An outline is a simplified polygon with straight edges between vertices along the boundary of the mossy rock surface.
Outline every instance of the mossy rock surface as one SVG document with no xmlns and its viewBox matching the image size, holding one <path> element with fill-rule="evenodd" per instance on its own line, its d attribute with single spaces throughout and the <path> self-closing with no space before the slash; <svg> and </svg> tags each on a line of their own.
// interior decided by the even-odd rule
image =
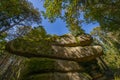
<svg viewBox="0 0 120 80">
<path fill-rule="evenodd" d="M 38 42 L 24 39 L 17 39 L 8 43 L 6 47 L 6 51 L 11 52 L 9 53 L 15 54 L 21 56 L 27 57 L 30 59 L 26 61 L 26 62 L 24 70 L 21 75 L 22 76 L 20 80 L 92 80 L 92 78 L 87 76 L 89 76 L 89 75 L 93 77 L 98 74 L 93 74 L 91 73 L 95 71 L 97 73 L 95 68 L 93 64 L 93 66 L 90 65 L 95 63 L 89 63 L 89 61 L 91 61 L 95 59 L 97 57 L 101 56 L 103 53 L 102 47 L 98 46 L 90 46 L 93 40 L 91 36 L 89 35 L 83 35 L 75 37 L 71 35 L 66 35 L 68 36 L 65 36 L 55 39 L 55 41 L 53 41 L 54 44 L 48 40 L 38 40 Z M 87 75 L 82 74 L 83 70 Z M 83 61 L 83 64 L 79 64 L 78 62 L 82 63 Z"/>
<path fill-rule="evenodd" d="M 58 71 L 63 72 L 67 71 L 65 72 L 74 71 L 81 71 L 79 70 L 84 71 L 84 68 L 78 64 L 78 63 L 73 61 L 59 60 L 53 59 L 41 58 L 37 59 L 39 58 L 33 58 L 29 60 L 26 62 L 27 67 L 26 65 L 26 71 L 24 72 L 28 73 L 32 73 L 30 74 L 35 73 L 39 72 L 42 73 L 43 70 L 43 74 L 45 72 L 60 72 Z"/>
<path fill-rule="evenodd" d="M 46 73 L 42 74 L 29 76 L 23 79 L 24 80 L 54 80 L 53 74 L 51 73 Z"/>
<path fill-rule="evenodd" d="M 97 73 L 97 70 L 96 70 L 98 66 L 97 65 L 95 60 L 91 61 L 87 63 L 86 62 L 80 63 L 72 61 L 60 60 L 53 59 L 43 58 L 33 58 L 29 60 L 26 63 L 27 66 L 25 71 L 22 73 L 24 74 L 21 80 L 91 80 L 96 77 L 99 73 L 100 75 L 99 70 Z M 95 74 L 91 74 L 94 72 L 95 72 Z"/>
<path fill-rule="evenodd" d="M 51 59 L 41 58 L 39 59 L 33 58 L 27 61 L 26 62 L 26 67 L 25 71 L 27 74 L 31 73 L 29 74 L 35 73 L 39 71 L 50 70 L 54 70 L 54 65 L 55 61 Z"/>
<path fill-rule="evenodd" d="M 76 72 L 62 73 L 54 72 L 56 73 L 47 73 L 35 75 L 29 76 L 27 78 L 21 79 L 24 80 L 92 80 L 92 78 L 88 77 L 90 75 L 86 76 L 85 74 Z"/>
<path fill-rule="evenodd" d="M 80 46 L 89 46 L 93 41 L 93 39 L 90 35 L 86 34 L 82 34 L 78 36 L 76 36 L 76 37 L 71 34 L 65 34 L 67 35 L 59 36 L 56 38 L 54 44 L 53 42 L 54 45 L 63 46 L 70 46 L 68 47 L 73 46 L 71 47 Z"/>
<path fill-rule="evenodd" d="M 48 79 L 43 79 L 45 77 L 46 78 L 48 77 L 42 76 L 41 75 L 51 73 L 55 76 L 54 77 L 58 75 L 56 74 L 62 73 L 64 73 L 59 75 L 65 76 L 64 75 L 64 74 L 67 75 L 67 73 L 75 72 L 73 73 L 77 72 L 75 73 L 83 72 L 85 69 L 76 62 L 72 61 L 60 60 L 53 59 L 41 58 L 37 59 L 39 58 L 33 58 L 31 59 L 26 61 L 26 65 L 25 63 L 26 67 L 24 71 L 23 70 L 22 78 L 26 79 L 27 80 L 26 78 L 29 78 L 35 80 L 32 78 L 34 78 L 37 80 L 43 80 L 41 79 L 46 80 L 50 80 Z M 40 79 L 36 79 L 36 76 L 35 78 L 36 74 L 38 78 L 39 77 L 39 78 Z M 42 78 L 40 78 L 40 77 L 44 77 Z M 39 76 L 38 75 L 39 74 L 40 74 Z"/>
</svg>

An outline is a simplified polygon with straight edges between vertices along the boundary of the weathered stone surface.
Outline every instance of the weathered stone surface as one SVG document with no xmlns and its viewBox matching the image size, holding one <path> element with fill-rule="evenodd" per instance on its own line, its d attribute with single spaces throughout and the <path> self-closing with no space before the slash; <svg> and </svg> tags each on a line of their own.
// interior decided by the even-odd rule
<svg viewBox="0 0 120 80">
<path fill-rule="evenodd" d="M 84 68 L 77 63 L 78 62 L 70 61 L 60 60 L 56 60 L 55 63 L 55 70 L 63 71 L 67 71 L 70 72 L 71 70 L 71 72 L 84 71 Z"/>
<path fill-rule="evenodd" d="M 20 80 L 55 80 L 54 77 L 55 76 L 51 73 L 46 73 L 42 74 L 34 75 L 26 77 L 25 77 L 22 79 Z"/>
<path fill-rule="evenodd" d="M 42 59 L 35 58 L 31 58 L 33 59 L 28 60 L 26 68 L 23 72 L 23 77 L 24 79 L 21 79 L 23 80 L 25 79 L 26 80 L 83 80 L 83 78 L 86 78 L 82 76 L 84 75 L 81 75 L 81 71 L 82 72 L 86 70 L 76 62 L 72 61 L 60 60 L 52 59 L 40 58 Z"/>
<path fill-rule="evenodd" d="M 91 79 L 90 79 L 84 76 L 80 73 L 74 72 L 64 73 L 60 73 L 57 72 L 53 73 L 47 73 L 36 75 L 31 76 L 24 79 L 25 80 L 93 80 Z"/>
<path fill-rule="evenodd" d="M 30 59 L 27 63 L 27 70 L 25 72 L 29 74 L 44 73 L 45 73 L 49 72 L 47 73 L 52 72 L 59 72 L 63 73 L 70 72 L 75 72 L 84 71 L 84 68 L 77 63 L 78 62 L 70 61 L 63 60 L 51 59 L 43 58 L 37 59 L 39 58 L 32 58 L 34 59 Z"/>
<path fill-rule="evenodd" d="M 25 72 L 21 72 L 25 74 L 26 75 L 22 78 L 25 78 L 25 80 L 32 80 L 30 79 L 37 80 L 41 79 L 45 80 L 49 80 L 53 79 L 54 80 L 62 80 L 60 79 L 67 80 L 65 79 L 70 80 L 92 80 L 93 77 L 95 80 L 99 80 L 95 78 L 101 78 L 102 74 L 99 72 L 98 72 L 99 70 L 95 64 L 94 61 L 95 62 L 93 59 L 94 62 L 91 61 L 89 61 L 86 65 L 86 62 L 83 64 L 84 63 L 80 64 L 81 62 L 80 63 L 72 61 L 60 60 L 55 59 L 39 58 L 41 59 L 37 58 L 30 58 L 32 59 L 28 60 L 27 64 L 25 65 L 27 65 L 26 70 L 23 71 Z M 85 73 L 85 74 L 82 73 L 86 72 Z M 29 79 L 26 79 L 27 78 Z M 88 79 L 89 78 L 91 79 Z"/>
<path fill-rule="evenodd" d="M 85 65 L 79 64 L 77 63 L 79 62 L 81 63 L 94 62 L 92 61 L 96 59 L 94 58 L 101 56 L 103 53 L 102 47 L 100 46 L 90 46 L 93 40 L 91 36 L 89 35 L 82 35 L 75 37 L 74 37 L 70 34 L 65 35 L 67 36 L 63 36 L 59 38 L 55 39 L 54 43 L 49 43 L 49 41 L 45 43 L 45 45 L 38 42 L 23 40 L 25 39 L 17 39 L 10 42 L 6 45 L 6 50 L 12 54 L 18 55 L 20 56 L 27 57 L 31 60 L 29 61 L 28 61 L 26 65 L 28 65 L 27 68 L 24 73 L 25 75 L 22 80 L 92 80 L 92 78 L 90 79 L 86 78 L 85 75 L 82 74 L 82 71 L 87 70 L 87 72 L 89 72 L 88 69 L 93 70 L 92 67 L 88 68 L 86 68 L 86 63 Z M 87 66 L 90 66 L 91 64 L 90 65 L 88 64 Z M 43 42 L 45 42 L 44 40 Z"/>
<path fill-rule="evenodd" d="M 67 47 L 53 46 L 52 48 L 54 49 L 55 53 L 53 55 L 57 57 L 58 56 L 64 58 L 68 58 L 69 60 L 69 58 L 74 60 L 81 61 L 88 61 L 93 59 L 101 55 L 102 55 L 103 51 L 102 52 L 102 47 L 98 46 L 92 46 L 80 47 L 82 46 L 76 47 Z"/>
<path fill-rule="evenodd" d="M 31 57 L 41 58 L 40 57 L 48 58 L 59 59 L 67 60 L 78 61 L 88 61 L 93 59 L 97 57 L 102 55 L 103 51 L 102 52 L 102 47 L 98 46 L 90 46 L 80 47 L 82 46 L 74 47 L 68 47 L 54 46 L 50 47 L 52 48 L 51 50 L 53 51 L 48 51 L 48 53 L 44 52 L 41 51 L 41 49 L 35 50 L 30 51 L 32 50 L 27 51 L 29 50 L 26 51 L 24 48 L 19 50 L 20 49 L 16 49 L 13 45 L 14 44 L 10 44 L 6 46 L 6 50 L 11 53 L 14 54 L 21 56 L 32 58 Z"/>
<path fill-rule="evenodd" d="M 74 35 L 68 34 L 66 35 L 56 39 L 55 41 L 56 42 L 52 44 L 58 46 L 70 46 L 68 47 L 72 46 L 70 47 L 79 46 L 89 46 L 93 41 L 93 39 L 90 35 L 86 34 L 80 35 L 76 37 L 72 36 Z"/>
<path fill-rule="evenodd" d="M 21 68 L 22 68 L 22 64 L 21 63 L 23 62 L 23 58 L 14 56 L 10 54 L 6 53 L 4 53 L 1 58 L 0 61 L 0 80 L 14 80 L 12 79 L 17 80 L 19 80 L 17 79 L 21 76 L 19 76 Z"/>
<path fill-rule="evenodd" d="M 65 60 L 82 61 L 88 61 L 93 59 L 101 55 L 102 55 L 103 51 L 102 52 L 102 47 L 98 46 L 85 46 L 86 45 L 90 45 L 92 41 L 92 37 L 89 35 L 81 35 L 75 38 L 76 37 L 74 37 L 70 34 L 67 35 L 61 38 L 56 40 L 56 42 L 59 44 L 54 43 L 57 45 L 50 44 L 46 42 L 47 43 L 46 46 L 41 45 L 38 43 L 33 42 L 24 40 L 24 39 L 20 41 L 19 38 L 17 41 L 17 39 L 10 42 L 6 45 L 6 50 L 11 53 L 14 54 L 21 56 L 32 58 L 30 57 L 37 57 L 35 58 L 42 57 L 46 58 L 61 59 Z M 85 47 L 81 47 L 80 44 L 83 44 Z M 34 45 L 29 45 L 32 44 Z"/>
<path fill-rule="evenodd" d="M 73 73 L 71 72 L 67 73 L 54 73 L 54 80 L 84 80 L 86 78 L 80 76 L 82 76 L 80 73 L 76 72 Z"/>
</svg>

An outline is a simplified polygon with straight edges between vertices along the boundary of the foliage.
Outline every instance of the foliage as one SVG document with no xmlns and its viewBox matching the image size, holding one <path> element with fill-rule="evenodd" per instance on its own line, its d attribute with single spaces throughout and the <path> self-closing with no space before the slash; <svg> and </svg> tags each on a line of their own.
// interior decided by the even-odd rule
<svg viewBox="0 0 120 80">
<path fill-rule="evenodd" d="M 113 73 L 114 72 L 115 73 L 114 76 L 114 80 L 119 80 L 120 72 L 119 74 L 120 62 L 120 49 L 119 44 L 120 46 L 119 39 L 119 32 L 118 31 L 116 32 L 108 32 L 101 29 L 101 27 L 98 27 L 94 28 L 94 29 L 91 33 L 95 39 L 97 45 L 98 44 L 102 46 L 104 50 L 104 54 L 103 58 L 105 61 L 105 62 Z M 113 35 L 114 33 L 114 37 Z"/>
<path fill-rule="evenodd" d="M 120 80 L 120 70 L 118 70 L 114 75 L 114 80 Z M 119 71 L 119 72 L 118 73 L 118 71 Z"/>
<path fill-rule="evenodd" d="M 4 33 L 0 36 L 0 56 L 3 52 L 5 47 L 6 42 L 5 38 L 7 35 L 8 34 Z"/>
<path fill-rule="evenodd" d="M 119 0 L 112 0 L 114 1 L 108 0 L 93 0 L 95 1 L 90 3 L 92 4 L 87 5 L 84 11 L 85 11 L 85 19 L 89 22 L 93 21 L 97 21 L 100 25 L 101 28 L 105 30 L 110 31 L 119 30 L 120 28 L 120 23 L 119 25 L 120 18 L 120 14 L 119 16 L 120 12 L 120 8 L 119 10 L 120 2 Z"/>
<path fill-rule="evenodd" d="M 38 58 L 32 58 L 32 59 L 29 59 L 25 62 L 26 64 L 24 71 L 23 71 L 24 74 L 21 74 L 21 76 L 24 78 L 24 80 L 26 80 L 26 79 L 30 79 L 31 77 L 37 77 L 35 75 L 40 73 L 44 73 L 45 71 L 49 71 L 50 70 L 51 71 L 51 70 L 54 70 L 54 62 L 56 61 L 52 60 L 51 59 L 41 58 L 41 59 L 38 59 Z M 40 77 L 39 78 L 36 78 L 38 80 L 38 79 L 42 79 Z M 41 75 L 41 74 L 40 74 Z M 41 76 L 42 77 L 42 76 Z"/>
<path fill-rule="evenodd" d="M 32 24 L 32 23 L 36 24 L 35 23 L 39 24 L 41 21 L 40 14 L 37 9 L 35 9 L 31 3 L 26 0 L 0 0 L 0 34 L 4 33 L 4 32 L 9 30 L 9 29 L 13 27 L 22 25 L 23 26 L 27 26 Z"/>
<path fill-rule="evenodd" d="M 98 22 L 102 28 L 103 29 L 109 31 L 120 30 L 120 23 L 119 25 L 120 19 L 120 11 L 119 7 L 120 5 L 120 1 L 118 0 L 112 0 L 114 1 L 109 0 L 105 1 L 107 0 L 59 0 L 61 1 L 55 0 L 45 0 L 44 2 L 44 6 L 46 9 L 45 13 L 44 11 L 43 13 L 43 17 L 44 15 L 46 19 L 47 18 L 52 22 L 53 22 L 57 19 L 55 18 L 61 18 L 66 22 L 68 27 L 72 33 L 79 34 L 83 33 L 83 31 L 81 27 L 81 25 L 83 21 L 89 23 L 94 22 Z"/>
<path fill-rule="evenodd" d="M 49 37 L 46 31 L 42 26 L 37 26 L 39 27 L 36 27 L 29 32 L 29 33 L 25 35 L 25 38 L 30 38 L 27 40 L 32 39 L 33 41 L 37 41 L 38 43 L 39 39 L 44 39 L 48 37 Z"/>
<path fill-rule="evenodd" d="M 45 9 L 46 7 L 46 12 L 41 12 L 43 13 L 43 17 L 44 15 L 46 19 L 47 18 L 52 22 L 53 22 L 57 19 L 55 18 L 62 18 L 65 22 L 66 20 L 67 26 L 72 33 L 72 34 L 76 35 L 84 33 L 84 32 L 81 28 L 81 23 L 82 21 L 80 19 L 80 14 L 79 10 L 80 10 L 78 6 L 77 5 L 81 6 L 77 3 L 81 2 L 78 0 L 72 0 L 74 1 L 70 0 L 62 0 L 64 1 L 60 0 L 62 1 L 54 0 L 45 0 L 44 5 Z"/>
<path fill-rule="evenodd" d="M 30 31 L 27 29 L 29 28 L 28 25 L 29 25 L 33 24 L 31 23 L 38 24 L 41 22 L 40 14 L 38 10 L 34 8 L 32 4 L 26 0 L 0 0 L 0 51 L 3 50 L 7 39 L 8 41 L 21 36 Z M 17 32 L 14 31 L 15 28 Z M 25 31 L 26 29 L 26 33 Z"/>
<path fill-rule="evenodd" d="M 6 33 L 8 34 L 6 38 L 9 42 L 10 41 L 17 38 L 21 37 L 29 33 L 32 29 L 32 27 L 30 26 L 15 26 L 17 27 L 11 29 Z"/>
<path fill-rule="evenodd" d="M 40 26 L 38 27 L 37 27 L 33 29 L 32 29 L 26 34 L 25 35 L 12 40 L 13 41 L 10 41 L 15 48 L 15 50 L 26 51 L 27 52 L 31 52 L 35 54 L 38 53 L 43 54 L 50 53 L 50 55 L 53 51 L 52 46 L 51 48 L 51 44 L 53 40 L 52 41 L 51 36 L 46 33 L 45 29 L 41 26 Z M 11 42 L 14 41 L 13 43 Z"/>
</svg>

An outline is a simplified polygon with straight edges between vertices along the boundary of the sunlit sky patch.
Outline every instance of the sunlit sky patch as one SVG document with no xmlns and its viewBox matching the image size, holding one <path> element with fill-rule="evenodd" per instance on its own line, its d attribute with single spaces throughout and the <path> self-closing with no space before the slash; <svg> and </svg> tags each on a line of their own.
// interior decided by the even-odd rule
<svg viewBox="0 0 120 80">
<path fill-rule="evenodd" d="M 43 16 L 42 19 L 42 24 L 40 25 L 44 26 L 44 27 L 47 32 L 47 33 L 52 34 L 62 35 L 68 33 L 69 31 L 66 27 L 66 23 L 61 20 L 62 19 L 57 19 L 54 23 L 50 23 L 46 18 L 45 20 Z M 44 7 L 43 6 L 43 1 L 41 0 L 27 0 L 31 2 L 32 2 L 34 7 L 39 9 L 39 11 L 45 11 Z M 82 27 L 85 31 L 86 33 L 90 33 L 90 30 L 91 32 L 93 28 L 99 26 L 99 24 L 98 23 L 92 24 L 94 23 L 89 24 L 83 23 Z"/>
</svg>

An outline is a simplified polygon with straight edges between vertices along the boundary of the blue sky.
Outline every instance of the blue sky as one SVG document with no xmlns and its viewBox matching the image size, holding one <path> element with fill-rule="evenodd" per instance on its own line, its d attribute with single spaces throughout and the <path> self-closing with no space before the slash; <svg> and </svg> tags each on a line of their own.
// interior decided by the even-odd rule
<svg viewBox="0 0 120 80">
<path fill-rule="evenodd" d="M 50 23 L 46 18 L 45 20 L 42 16 L 42 26 L 44 26 L 45 30 L 46 28 L 47 33 L 52 34 L 62 35 L 68 33 L 69 32 L 67 28 L 66 27 L 66 23 L 61 20 L 62 19 L 57 19 L 54 23 Z M 43 1 L 41 0 L 27 0 L 33 3 L 34 7 L 38 8 L 40 11 L 44 11 L 45 10 L 43 6 Z M 85 30 L 86 33 L 90 33 L 90 30 L 91 32 L 93 28 L 97 26 L 99 26 L 99 24 L 98 23 L 94 24 L 90 23 L 92 24 L 85 24 L 85 23 L 82 25 L 84 30 Z"/>
</svg>

